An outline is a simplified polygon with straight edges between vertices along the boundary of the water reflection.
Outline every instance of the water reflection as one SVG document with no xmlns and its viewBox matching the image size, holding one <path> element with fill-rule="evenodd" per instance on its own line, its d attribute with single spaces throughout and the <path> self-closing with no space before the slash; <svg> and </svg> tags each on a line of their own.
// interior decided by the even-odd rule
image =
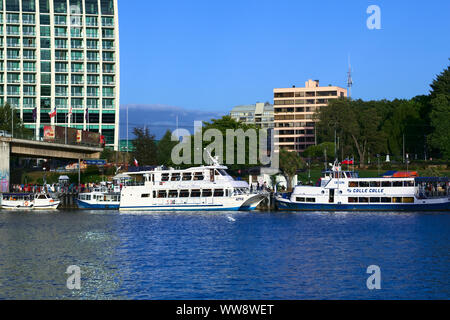
<svg viewBox="0 0 450 320">
<path fill-rule="evenodd" d="M 308 212 L 304 213 L 280 212 L 274 213 L 176 212 L 130 213 L 122 214 L 113 211 L 15 212 L 0 212 L 0 299 L 328 299 L 449 298 L 450 294 L 447 272 L 450 262 L 450 214 L 396 213 L 320 213 Z M 367 290 L 365 283 L 367 278 L 366 267 L 372 264 L 380 265 L 383 273 L 383 290 L 376 292 Z M 82 290 L 68 290 L 66 268 L 71 265 L 78 265 L 82 272 Z"/>
</svg>

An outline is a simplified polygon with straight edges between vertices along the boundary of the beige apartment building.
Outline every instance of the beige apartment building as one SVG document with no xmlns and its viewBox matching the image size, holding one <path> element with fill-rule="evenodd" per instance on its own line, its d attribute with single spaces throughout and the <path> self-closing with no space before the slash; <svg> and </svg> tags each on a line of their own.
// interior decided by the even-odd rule
<svg viewBox="0 0 450 320">
<path fill-rule="evenodd" d="M 305 87 L 279 88 L 274 88 L 274 108 L 275 138 L 277 142 L 275 142 L 275 150 L 284 149 L 289 151 L 302 152 L 308 147 L 316 144 L 316 136 L 314 114 L 322 107 L 326 107 L 331 99 L 336 99 L 342 97 L 347 97 L 347 89 L 336 86 L 329 86 L 323 87 L 319 86 L 319 80 L 309 80 L 305 83 Z"/>
</svg>

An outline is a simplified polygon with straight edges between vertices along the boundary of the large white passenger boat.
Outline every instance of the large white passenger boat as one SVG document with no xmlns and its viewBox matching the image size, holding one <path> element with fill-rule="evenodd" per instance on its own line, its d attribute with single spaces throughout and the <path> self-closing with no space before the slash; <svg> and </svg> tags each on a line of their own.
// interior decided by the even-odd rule
<svg viewBox="0 0 450 320">
<path fill-rule="evenodd" d="M 423 177 L 407 178 L 360 178 L 356 172 L 342 171 L 340 165 L 336 164 L 330 170 L 326 171 L 317 186 L 296 186 L 291 194 L 277 195 L 276 200 L 278 208 L 282 210 L 305 210 L 332 211 L 365 210 L 412 211 L 442 211 L 450 210 L 450 192 L 449 179 L 436 177 L 428 178 Z"/>
<path fill-rule="evenodd" d="M 141 181 L 132 185 L 125 185 L 121 191 L 120 211 L 179 211 L 183 210 L 200 211 L 210 210 L 221 211 L 247 211 L 254 210 L 262 200 L 268 197 L 266 192 L 251 193 L 246 181 L 235 181 L 226 171 L 228 167 L 219 165 L 214 158 L 214 165 L 195 167 L 183 170 L 170 170 L 154 169 L 156 170 L 128 174 L 135 177 L 140 176 Z"/>
</svg>

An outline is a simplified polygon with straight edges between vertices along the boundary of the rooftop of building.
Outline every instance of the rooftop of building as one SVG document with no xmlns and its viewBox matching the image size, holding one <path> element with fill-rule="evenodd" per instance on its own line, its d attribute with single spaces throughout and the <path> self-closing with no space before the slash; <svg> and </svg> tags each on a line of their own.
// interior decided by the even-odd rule
<svg viewBox="0 0 450 320">
<path fill-rule="evenodd" d="M 273 105 L 267 102 L 265 103 L 261 103 L 246 105 L 242 105 L 236 106 L 232 108 L 231 112 L 244 112 L 255 111 L 257 107 L 257 106 L 261 106 L 262 112 L 272 112 L 275 110 L 274 109 Z"/>
<path fill-rule="evenodd" d="M 281 90 L 286 91 L 315 90 L 323 90 L 336 89 L 347 90 L 347 89 L 342 87 L 336 86 L 330 84 L 327 86 L 320 86 L 320 81 L 318 80 L 313 80 L 309 79 L 309 80 L 305 82 L 305 86 L 303 87 L 298 87 L 294 85 L 292 87 L 288 88 L 275 88 L 274 91 L 278 91 Z"/>
</svg>

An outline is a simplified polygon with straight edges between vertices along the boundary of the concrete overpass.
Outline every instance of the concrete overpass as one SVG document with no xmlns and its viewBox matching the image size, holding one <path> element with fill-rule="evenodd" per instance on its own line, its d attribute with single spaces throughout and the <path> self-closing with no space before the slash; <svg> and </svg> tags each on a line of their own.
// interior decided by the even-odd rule
<svg viewBox="0 0 450 320">
<path fill-rule="evenodd" d="M 9 192 L 10 168 L 10 156 L 19 156 L 31 158 L 53 158 L 78 160 L 91 159 L 99 159 L 103 149 L 99 148 L 79 145 L 74 145 L 55 143 L 20 139 L 5 137 L 0 137 L 0 192 Z"/>
</svg>

